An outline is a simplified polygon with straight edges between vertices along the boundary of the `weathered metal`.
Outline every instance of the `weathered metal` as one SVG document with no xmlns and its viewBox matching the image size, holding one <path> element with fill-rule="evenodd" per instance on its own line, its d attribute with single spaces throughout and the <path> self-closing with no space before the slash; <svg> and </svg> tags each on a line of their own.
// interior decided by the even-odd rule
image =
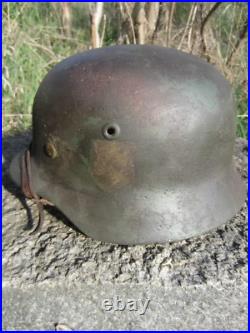
<svg viewBox="0 0 250 333">
<path fill-rule="evenodd" d="M 175 50 L 156 46 L 134 46 L 117 46 L 92 50 L 67 58 L 52 69 L 41 83 L 35 98 L 33 110 L 33 139 L 31 149 L 32 176 L 35 192 L 52 202 L 83 232 L 96 239 L 123 244 L 133 244 L 159 242 L 188 238 L 207 231 L 225 222 L 237 212 L 244 201 L 245 193 L 241 180 L 235 170 L 232 159 L 235 131 L 235 112 L 229 84 L 215 68 L 198 57 Z M 13 162 L 12 169 L 13 178 L 19 183 L 18 171 Z"/>
</svg>

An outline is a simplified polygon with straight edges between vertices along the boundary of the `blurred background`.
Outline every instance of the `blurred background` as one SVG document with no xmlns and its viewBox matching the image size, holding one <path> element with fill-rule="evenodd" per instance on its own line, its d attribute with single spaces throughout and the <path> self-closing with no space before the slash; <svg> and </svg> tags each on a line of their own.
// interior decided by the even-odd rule
<svg viewBox="0 0 250 333">
<path fill-rule="evenodd" d="M 105 3 L 101 2 L 79 3 L 56 2 L 44 3 L 17 3 L 3 3 L 2 21 L 3 25 L 3 127 L 4 131 L 16 129 L 25 129 L 31 125 L 31 115 L 33 99 L 41 80 L 51 67 L 64 58 L 78 52 L 93 48 L 119 44 L 153 44 L 176 48 L 199 56 L 214 64 L 217 68 L 232 84 L 237 108 L 237 136 L 247 138 L 247 45 L 248 41 L 247 30 L 248 21 L 247 12 L 247 3 L 235 2 L 202 2 L 113 2 Z"/>
</svg>

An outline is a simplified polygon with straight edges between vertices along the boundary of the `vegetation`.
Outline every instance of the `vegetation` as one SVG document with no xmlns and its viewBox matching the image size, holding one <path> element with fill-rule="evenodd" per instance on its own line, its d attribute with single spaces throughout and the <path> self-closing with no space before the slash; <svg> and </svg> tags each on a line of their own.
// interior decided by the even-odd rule
<svg viewBox="0 0 250 333">
<path fill-rule="evenodd" d="M 237 108 L 237 135 L 247 138 L 247 12 L 247 3 L 228 2 L 224 3 L 155 3 L 113 3 L 105 3 L 100 10 L 100 20 L 99 25 L 95 25 L 96 3 L 65 3 L 20 3 L 3 3 L 3 122 L 4 130 L 26 128 L 30 126 L 32 105 L 35 93 L 41 80 L 50 68 L 62 59 L 81 50 L 120 43 L 153 43 L 178 48 L 205 58 L 219 69 L 232 84 Z M 99 40 L 96 39 L 96 33 L 99 34 Z"/>
</svg>

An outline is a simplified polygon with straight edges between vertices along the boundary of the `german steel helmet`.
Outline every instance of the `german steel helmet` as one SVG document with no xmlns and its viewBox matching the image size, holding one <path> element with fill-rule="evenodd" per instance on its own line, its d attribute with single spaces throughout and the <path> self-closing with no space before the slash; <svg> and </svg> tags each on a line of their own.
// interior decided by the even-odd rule
<svg viewBox="0 0 250 333">
<path fill-rule="evenodd" d="M 47 199 L 60 209 L 80 231 L 98 240 L 122 244 L 140 244 L 185 239 L 205 232 L 224 223 L 238 211 L 244 200 L 245 192 L 242 182 L 234 167 L 232 159 L 235 131 L 235 112 L 229 84 L 215 68 L 198 57 L 175 50 L 156 46 L 129 45 L 95 49 L 69 57 L 55 66 L 43 80 L 36 94 L 33 107 L 33 140 L 29 149 L 31 182 L 26 190 L 31 197 Z M 18 165 L 22 159 L 18 156 L 11 165 L 12 178 L 19 184 L 21 176 Z"/>
</svg>

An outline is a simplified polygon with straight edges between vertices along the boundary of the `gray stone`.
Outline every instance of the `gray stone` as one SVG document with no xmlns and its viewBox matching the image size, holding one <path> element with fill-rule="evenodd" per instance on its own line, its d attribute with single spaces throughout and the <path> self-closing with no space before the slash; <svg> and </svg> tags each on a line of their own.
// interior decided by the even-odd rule
<svg viewBox="0 0 250 333">
<path fill-rule="evenodd" d="M 39 233 L 31 233 L 31 220 L 36 224 L 37 214 L 36 206 L 29 199 L 26 204 L 21 193 L 10 180 L 7 174 L 9 163 L 13 156 L 27 145 L 30 139 L 30 133 L 4 135 L 3 178 L 3 295 L 4 309 L 3 320 L 5 329 L 13 330 L 22 329 L 64 330 L 69 329 L 161 329 L 242 330 L 247 328 L 247 203 L 233 219 L 219 228 L 201 236 L 179 242 L 141 246 L 122 246 L 95 241 L 78 232 L 64 216 L 54 207 L 46 209 L 45 222 Z M 134 312 L 126 311 L 122 313 L 104 313 L 100 302 L 105 298 L 111 298 L 115 293 L 125 299 L 149 297 L 152 301 L 144 316 L 137 316 Z M 235 163 L 247 183 L 247 140 L 237 139 L 235 147 Z"/>
<path fill-rule="evenodd" d="M 50 281 L 26 286 L 22 288 L 10 286 L 4 288 L 3 319 L 4 317 L 3 328 L 7 330 L 27 330 L 31 329 L 64 330 L 186 330 L 247 330 L 247 291 L 245 286 L 232 284 L 223 286 L 206 286 L 202 285 L 189 287 L 181 287 L 165 288 L 161 286 L 128 284 L 122 285 L 91 285 L 76 283 L 69 284 Z M 105 311 L 102 301 L 118 295 L 122 301 L 129 299 L 150 299 L 148 307 L 144 315 L 140 315 L 137 311 Z"/>
</svg>

